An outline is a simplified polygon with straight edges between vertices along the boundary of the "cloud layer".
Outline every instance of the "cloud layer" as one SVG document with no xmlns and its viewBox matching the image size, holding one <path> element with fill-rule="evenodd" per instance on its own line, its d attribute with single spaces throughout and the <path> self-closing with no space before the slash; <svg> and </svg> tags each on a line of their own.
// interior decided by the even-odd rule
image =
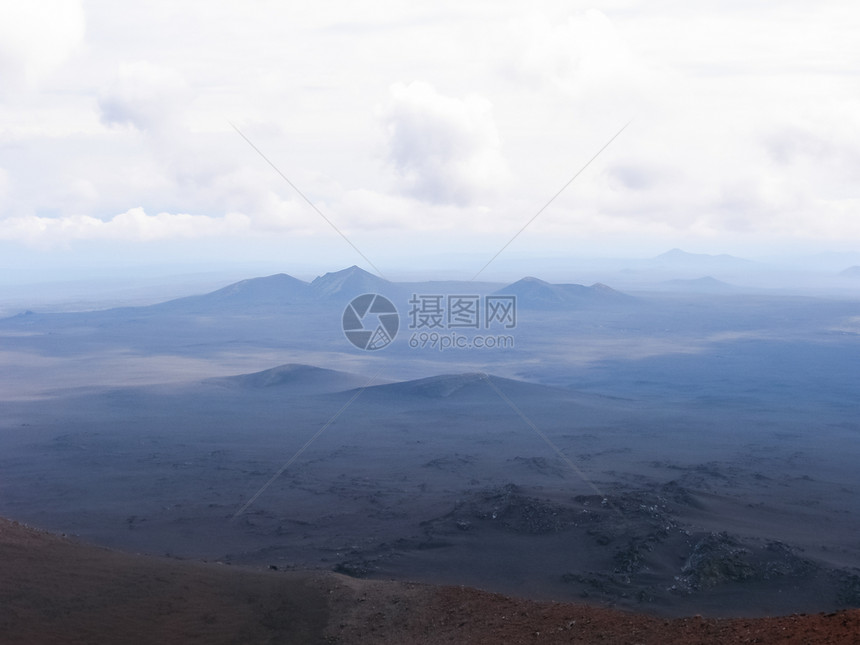
<svg viewBox="0 0 860 645">
<path fill-rule="evenodd" d="M 535 222 L 527 234 L 586 247 L 590 239 L 651 239 L 672 247 L 689 240 L 768 244 L 776 240 L 820 240 L 838 245 L 860 245 L 856 180 L 860 166 L 860 88 L 855 81 L 860 62 L 860 8 L 834 1 L 812 6 L 789 2 L 777 9 L 716 1 L 681 7 L 659 3 L 609 1 L 587 6 L 553 2 L 453 3 L 383 10 L 341 2 L 295 10 L 274 3 L 196 2 L 177 4 L 159 0 L 117 12 L 112 2 L 36 1 L 4 4 L 0 18 L 0 240 L 47 248 L 89 240 L 138 240 L 142 243 L 220 237 L 252 241 L 262 236 L 300 237 L 305 245 L 336 234 L 229 124 L 234 121 L 265 156 L 345 233 L 420 238 L 427 231 L 507 237 L 521 227 L 629 118 L 635 121 Z"/>
</svg>

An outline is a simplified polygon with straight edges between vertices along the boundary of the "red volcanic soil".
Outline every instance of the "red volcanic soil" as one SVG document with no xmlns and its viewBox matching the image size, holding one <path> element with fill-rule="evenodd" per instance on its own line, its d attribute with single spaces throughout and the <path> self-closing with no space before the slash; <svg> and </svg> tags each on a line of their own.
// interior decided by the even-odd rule
<svg viewBox="0 0 860 645">
<path fill-rule="evenodd" d="M 211 563 L 181 561 L 122 553 L 83 544 L 0 519 L 0 643 L 227 643 L 432 644 L 441 643 L 504 644 L 563 643 L 642 644 L 778 643 L 783 644 L 860 643 L 860 609 L 824 614 L 752 619 L 663 618 L 573 604 L 535 602 L 459 587 L 441 587 L 395 582 L 358 580 L 336 574 L 264 571 Z"/>
</svg>

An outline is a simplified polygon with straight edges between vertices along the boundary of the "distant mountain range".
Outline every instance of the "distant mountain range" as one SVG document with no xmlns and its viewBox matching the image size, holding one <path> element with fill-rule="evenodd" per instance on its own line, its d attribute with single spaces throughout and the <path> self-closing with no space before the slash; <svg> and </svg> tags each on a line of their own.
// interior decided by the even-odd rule
<svg viewBox="0 0 860 645">
<path fill-rule="evenodd" d="M 373 275 L 355 266 L 340 271 L 327 273 L 309 283 L 283 273 L 259 278 L 246 279 L 209 293 L 176 299 L 150 307 L 168 310 L 174 313 L 202 313 L 208 311 L 220 311 L 233 308 L 244 311 L 275 308 L 322 300 L 343 299 L 364 293 L 384 293 L 392 289 L 393 283 Z"/>
<path fill-rule="evenodd" d="M 411 294 L 452 295 L 513 295 L 517 297 L 517 310 L 565 310 L 595 307 L 623 306 L 640 300 L 599 282 L 589 285 L 570 283 L 552 283 L 530 276 L 504 286 L 495 283 L 460 281 L 393 282 L 367 272 L 356 265 L 342 270 L 326 273 L 308 282 L 284 273 L 242 280 L 208 293 L 175 299 L 153 305 L 90 312 L 101 317 L 108 311 L 116 318 L 125 316 L 190 315 L 208 316 L 229 315 L 258 315 L 294 312 L 301 307 L 319 310 L 345 306 L 350 299 L 365 293 L 376 293 L 388 297 L 403 315 L 408 310 Z M 626 273 L 648 278 L 649 283 L 659 289 L 713 293 L 732 290 L 733 286 L 720 278 L 743 274 L 759 265 L 754 262 L 726 254 L 714 255 L 689 253 L 676 248 L 627 268 Z M 860 276 L 860 265 L 842 271 L 843 276 Z M 86 312 L 70 313 L 77 317 Z"/>
<path fill-rule="evenodd" d="M 622 280 L 627 284 L 632 279 L 646 288 L 688 290 L 692 292 L 716 291 L 706 283 L 712 280 L 730 283 L 743 281 L 750 275 L 766 270 L 765 266 L 757 262 L 726 254 L 715 255 L 691 253 L 675 248 L 651 258 L 628 261 L 621 271 Z M 691 281 L 685 285 L 680 283 L 673 286 L 667 282 L 675 280 Z M 693 280 L 702 280 L 701 284 L 694 284 Z"/>
<path fill-rule="evenodd" d="M 390 298 L 403 313 L 411 294 L 480 294 L 483 290 L 472 282 L 420 283 L 396 283 L 376 276 L 356 266 L 325 274 L 308 283 L 283 273 L 264 277 L 243 280 L 206 294 L 185 297 L 141 308 L 148 311 L 176 314 L 217 314 L 231 312 L 264 313 L 300 306 L 331 303 L 339 306 L 356 296 L 367 293 L 377 293 Z M 518 296 L 517 308 L 533 309 L 566 308 L 635 302 L 634 298 L 599 283 L 589 286 L 574 284 L 552 284 L 533 277 L 526 277 L 491 293 Z"/>
<path fill-rule="evenodd" d="M 839 275 L 845 277 L 851 277 L 853 278 L 860 277 L 860 266 L 852 266 L 842 271 L 841 271 Z"/>
<path fill-rule="evenodd" d="M 751 268 L 757 264 L 752 261 L 726 254 L 713 255 L 709 254 L 697 254 L 686 252 L 677 247 L 657 256 L 649 261 L 652 264 L 686 268 L 693 267 L 712 267 L 724 269 Z"/>
</svg>

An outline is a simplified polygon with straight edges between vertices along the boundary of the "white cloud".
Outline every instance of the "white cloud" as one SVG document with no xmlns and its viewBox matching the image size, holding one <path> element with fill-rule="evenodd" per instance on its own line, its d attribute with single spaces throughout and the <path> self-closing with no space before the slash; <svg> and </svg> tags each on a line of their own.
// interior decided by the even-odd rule
<svg viewBox="0 0 860 645">
<path fill-rule="evenodd" d="M 28 0 L 24 2 L 9 0 L 0 5 L 0 94 L 35 83 L 58 68 L 81 43 L 85 32 L 85 19 L 81 2 L 74 0 Z"/>
<path fill-rule="evenodd" d="M 476 94 L 460 99 L 440 95 L 429 83 L 415 82 L 408 85 L 400 83 L 390 86 L 391 100 L 382 114 L 388 137 L 388 157 L 405 182 L 408 193 L 420 199 L 439 204 L 471 204 L 498 190 L 506 175 L 506 166 L 501 154 L 499 135 L 494 122 L 490 102 Z"/>
<path fill-rule="evenodd" d="M 119 66 L 116 77 L 99 98 L 100 118 L 106 124 L 130 125 L 142 131 L 157 132 L 179 120 L 185 107 L 190 101 L 191 93 L 187 83 L 180 73 L 173 69 L 155 65 L 146 61 L 139 61 L 132 63 L 124 63 Z"/>
</svg>

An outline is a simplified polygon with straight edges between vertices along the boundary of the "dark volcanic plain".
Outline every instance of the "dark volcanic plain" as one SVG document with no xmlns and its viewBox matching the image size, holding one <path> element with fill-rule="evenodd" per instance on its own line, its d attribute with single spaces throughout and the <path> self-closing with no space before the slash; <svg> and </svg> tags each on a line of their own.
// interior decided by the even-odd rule
<svg viewBox="0 0 860 645">
<path fill-rule="evenodd" d="M 860 302 L 750 293 L 619 293 L 602 286 L 574 288 L 529 280 L 510 285 L 470 285 L 482 293 L 517 293 L 518 315 L 514 348 L 473 350 L 410 349 L 407 310 L 410 293 L 458 293 L 463 284 L 389 284 L 354 267 L 308 284 L 283 275 L 243 282 L 214 293 L 149 307 L 66 314 L 33 313 L 0 320 L 0 515 L 120 550 L 295 571 L 332 571 L 352 577 L 465 585 L 542 600 L 581 601 L 662 615 L 755 616 L 827 611 L 860 606 L 859 371 Z M 385 350 L 365 353 L 350 347 L 340 328 L 342 310 L 352 295 L 380 292 L 396 303 L 402 315 L 400 336 Z"/>
</svg>

